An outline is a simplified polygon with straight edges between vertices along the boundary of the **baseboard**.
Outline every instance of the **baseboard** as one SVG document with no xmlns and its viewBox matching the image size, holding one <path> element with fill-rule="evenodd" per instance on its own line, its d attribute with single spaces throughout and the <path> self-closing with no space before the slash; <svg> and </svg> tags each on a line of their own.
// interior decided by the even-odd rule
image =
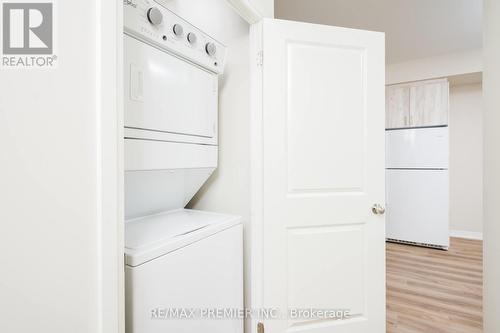
<svg viewBox="0 0 500 333">
<path fill-rule="evenodd" d="M 459 230 L 450 230 L 450 237 L 460 238 L 476 240 L 483 240 L 483 234 L 482 232 L 478 232 Z"/>
</svg>

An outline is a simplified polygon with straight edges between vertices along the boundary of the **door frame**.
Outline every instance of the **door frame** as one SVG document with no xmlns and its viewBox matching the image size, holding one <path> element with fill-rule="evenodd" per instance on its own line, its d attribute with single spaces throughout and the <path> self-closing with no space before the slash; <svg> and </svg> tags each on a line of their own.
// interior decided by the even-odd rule
<svg viewBox="0 0 500 333">
<path fill-rule="evenodd" d="M 97 208 L 96 217 L 98 225 L 96 232 L 97 236 L 96 263 L 98 270 L 96 278 L 98 306 L 96 310 L 98 321 L 97 326 L 98 332 L 105 333 L 110 332 L 125 333 L 124 262 L 124 190 L 123 113 L 123 0 L 114 1 L 97 1 L 96 6 L 96 27 L 95 32 L 96 49 L 95 58 L 96 64 L 95 68 L 96 84 L 95 88 L 96 98 L 95 108 L 97 128 L 96 137 L 97 145 L 96 158 L 97 162 L 96 167 L 98 177 Z"/>
<path fill-rule="evenodd" d="M 245 288 L 250 291 L 249 295 L 250 301 L 245 305 L 253 309 L 262 309 L 264 300 L 263 289 L 264 282 L 263 269 L 264 262 L 263 239 L 264 222 L 263 197 L 264 192 L 263 179 L 263 102 L 263 77 L 262 56 L 263 28 L 262 21 L 251 25 L 249 38 L 250 44 L 250 162 L 250 210 L 251 214 L 250 229 L 250 247 L 250 255 L 247 259 L 246 267 L 250 272 L 250 279 Z M 246 320 L 245 325 L 246 332 L 257 332 L 258 319 L 253 317 L 249 320 Z"/>
</svg>

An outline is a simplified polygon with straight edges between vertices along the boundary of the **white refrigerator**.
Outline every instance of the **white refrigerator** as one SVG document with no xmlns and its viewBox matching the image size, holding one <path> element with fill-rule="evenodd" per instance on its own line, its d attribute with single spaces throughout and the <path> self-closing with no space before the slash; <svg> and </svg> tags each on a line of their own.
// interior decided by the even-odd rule
<svg viewBox="0 0 500 333">
<path fill-rule="evenodd" d="M 386 236 L 389 241 L 393 241 L 438 248 L 449 249 L 449 132 L 447 127 L 433 127 L 431 128 L 419 128 L 386 130 L 386 203 L 387 209 L 386 224 Z"/>
</svg>

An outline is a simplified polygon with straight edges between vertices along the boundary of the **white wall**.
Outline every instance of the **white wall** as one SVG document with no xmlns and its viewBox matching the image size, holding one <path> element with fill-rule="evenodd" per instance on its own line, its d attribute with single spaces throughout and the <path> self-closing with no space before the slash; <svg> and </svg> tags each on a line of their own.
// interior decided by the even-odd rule
<svg viewBox="0 0 500 333">
<path fill-rule="evenodd" d="M 118 159 L 117 74 L 117 27 L 120 15 L 121 1 L 112 2 L 67 0 L 57 2 L 55 15 L 58 67 L 50 70 L 1 70 L 0 79 L 0 219 L 1 223 L 0 242 L 1 263 L 0 272 L 0 332 L 16 333 L 20 332 L 65 333 L 116 332 L 119 325 L 119 279 L 118 248 L 117 220 L 119 215 L 117 163 Z M 110 169 L 113 176 L 104 179 Z M 106 228 L 102 223 L 104 216 Z"/>
<path fill-rule="evenodd" d="M 482 235 L 483 184 L 482 186 L 483 163 L 482 96 L 482 84 L 469 84 L 450 87 L 450 227 L 452 231 L 466 231 L 476 236 Z"/>
<path fill-rule="evenodd" d="M 500 201 L 500 133 L 499 129 L 500 119 L 500 16 L 500 0 L 485 0 L 484 53 L 484 78 L 483 82 L 484 100 L 484 209 L 484 324 L 484 333 L 495 333 L 500 332 L 500 318 L 499 313 L 500 301 L 500 226 L 498 209 Z"/>
<path fill-rule="evenodd" d="M 418 59 L 405 62 L 390 64 L 386 66 L 386 84 L 391 84 L 437 78 L 480 72 L 482 71 L 482 50 L 473 50 L 465 52 L 449 54 L 433 57 Z"/>
</svg>

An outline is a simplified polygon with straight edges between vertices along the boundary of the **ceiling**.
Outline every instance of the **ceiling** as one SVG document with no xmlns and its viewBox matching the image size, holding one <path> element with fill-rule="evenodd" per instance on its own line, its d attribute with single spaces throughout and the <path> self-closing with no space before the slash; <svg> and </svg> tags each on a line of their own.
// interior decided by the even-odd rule
<svg viewBox="0 0 500 333">
<path fill-rule="evenodd" d="M 387 63 L 395 63 L 410 60 L 481 48 L 482 44 L 482 0 L 275 0 L 275 14 L 276 18 L 370 30 L 386 32 L 386 53 Z"/>
</svg>

